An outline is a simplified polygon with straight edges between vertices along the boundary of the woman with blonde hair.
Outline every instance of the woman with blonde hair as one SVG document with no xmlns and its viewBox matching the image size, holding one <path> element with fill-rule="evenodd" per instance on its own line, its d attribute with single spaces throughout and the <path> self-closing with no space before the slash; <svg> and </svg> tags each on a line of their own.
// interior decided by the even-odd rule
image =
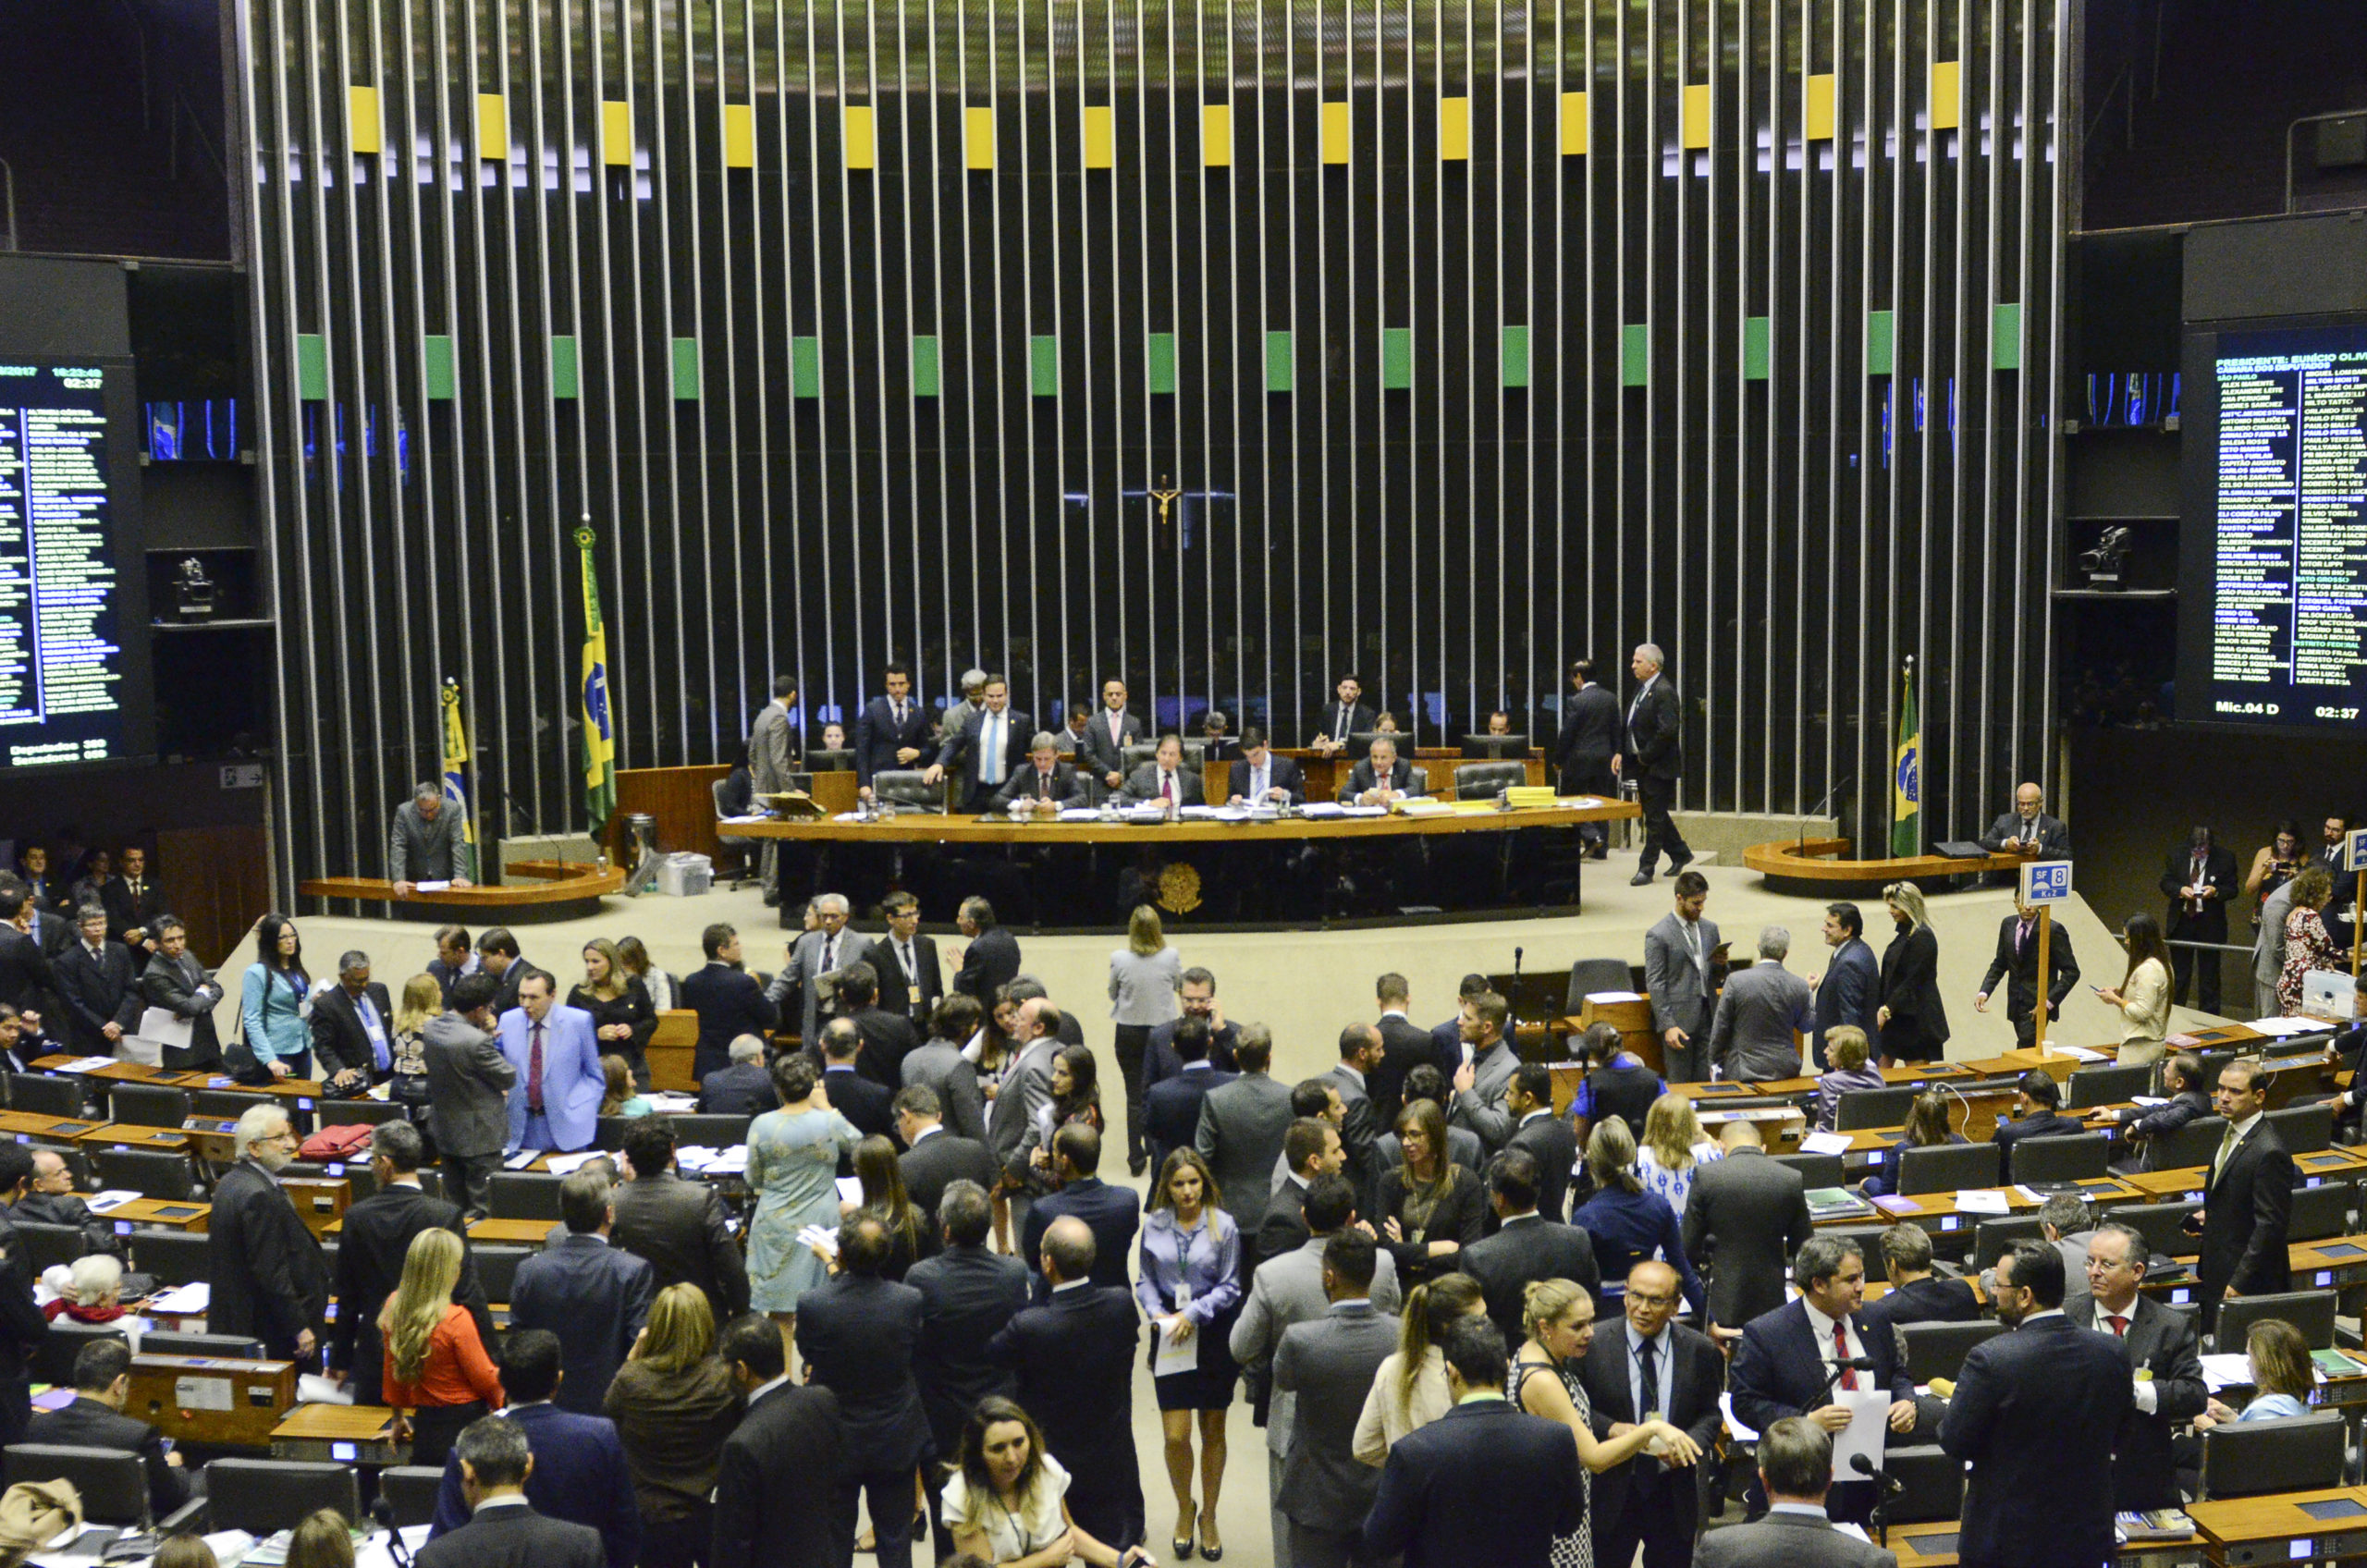
<svg viewBox="0 0 2367 1568">
<path fill-rule="evenodd" d="M 1476 1279 L 1457 1271 L 1417 1286 L 1405 1297 L 1400 1321 L 1398 1350 L 1382 1361 L 1357 1422 L 1353 1449 L 1359 1461 L 1377 1468 L 1384 1464 L 1390 1449 L 1408 1433 L 1443 1415 L 1453 1403 L 1440 1341 L 1450 1325 L 1462 1317 L 1486 1315 L 1485 1300 Z"/>
<path fill-rule="evenodd" d="M 2342 967 L 2343 956 L 2336 946 L 2324 922 L 2323 912 L 2332 898 L 2332 877 L 2323 865 L 2312 864 L 2292 878 L 2291 910 L 2287 916 L 2285 959 L 2276 986 L 2280 1013 L 2293 1017 L 2300 1012 L 2306 974 L 2312 971 Z"/>
<path fill-rule="evenodd" d="M 384 1349 L 382 1398 L 395 1409 L 399 1425 L 408 1423 L 414 1461 L 440 1467 L 460 1430 L 474 1419 L 502 1406 L 505 1398 L 496 1368 L 479 1337 L 473 1317 L 451 1299 L 462 1268 L 462 1243 L 456 1233 L 436 1226 L 419 1232 L 408 1249 L 399 1283 L 378 1314 L 377 1324 Z"/>
<path fill-rule="evenodd" d="M 657 1025 L 656 1009 L 645 985 L 625 968 L 618 945 L 602 937 L 587 942 L 582 951 L 586 978 L 569 992 L 566 1003 L 592 1015 L 597 1047 L 603 1055 L 615 1054 L 625 1058 L 638 1087 L 648 1088 L 652 1081 L 645 1048 Z"/>
<path fill-rule="evenodd" d="M 1590 1476 L 1623 1463 L 1658 1442 L 1658 1458 L 1670 1466 L 1690 1466 L 1701 1452 L 1687 1432 L 1661 1418 L 1647 1419 L 1614 1438 L 1597 1440 L 1592 1429 L 1589 1403 L 1581 1374 L 1594 1333 L 1594 1302 L 1587 1287 L 1564 1279 L 1530 1281 L 1523 1296 L 1527 1338 L 1513 1360 L 1505 1396 L 1521 1411 L 1565 1425 L 1573 1432 L 1581 1462 L 1581 1490 L 1588 1498 L 1588 1518 L 1574 1534 L 1554 1539 L 1550 1561 L 1552 1568 L 1592 1568 Z"/>
<path fill-rule="evenodd" d="M 1705 1309 L 1704 1289 L 1684 1249 L 1676 1214 L 1664 1199 L 1646 1190 L 1635 1173 L 1637 1148 L 1624 1121 L 1611 1117 L 1590 1131 L 1585 1160 L 1598 1190 L 1571 1216 L 1569 1224 L 1585 1230 L 1591 1239 L 1606 1299 L 1624 1294 L 1625 1280 L 1634 1264 L 1658 1256 L 1678 1271 L 1686 1299 L 1699 1318 Z"/>
<path fill-rule="evenodd" d="M 1863 1031 L 1853 1025 L 1837 1025 L 1827 1031 L 1826 1048 L 1831 1069 L 1819 1077 L 1818 1131 L 1834 1131 L 1841 1096 L 1850 1092 L 1887 1087 L 1887 1082 L 1879 1072 L 1868 1066 L 1871 1047 Z"/>
<path fill-rule="evenodd" d="M 1134 908 L 1130 918 L 1126 945 L 1110 954 L 1108 988 L 1115 1031 L 1115 1047 L 1126 1099 L 1127 1151 L 1131 1174 L 1144 1175 L 1147 1156 L 1144 1140 L 1144 1064 L 1151 1030 L 1178 1017 L 1181 968 L 1180 954 L 1166 942 L 1158 910 L 1145 903 Z"/>
<path fill-rule="evenodd" d="M 634 1092 L 631 1065 L 622 1055 L 604 1054 L 599 1058 L 604 1077 L 604 1091 L 597 1115 L 635 1118 L 650 1115 L 654 1108 L 651 1101 Z"/>
<path fill-rule="evenodd" d="M 1164 1159 L 1139 1238 L 1136 1299 L 1151 1327 L 1149 1353 L 1162 1427 L 1165 1460 L 1179 1519 L 1171 1539 L 1178 1561 L 1189 1557 L 1197 1546 L 1212 1557 L 1223 1551 L 1216 1517 L 1226 1459 L 1226 1413 L 1232 1403 L 1238 1371 L 1227 1346 L 1240 1297 L 1241 1237 L 1206 1160 L 1192 1147 L 1178 1147 Z M 1156 1376 L 1160 1344 L 1196 1342 L 1192 1368 Z M 1201 1439 L 1201 1500 L 1194 1502 L 1192 1432 L 1196 1417 Z"/>
<path fill-rule="evenodd" d="M 618 961 L 622 972 L 641 981 L 656 1009 L 662 1011 L 673 1010 L 677 1004 L 677 981 L 668 973 L 655 965 L 645 946 L 638 937 L 630 935 L 618 940 L 616 945 Z"/>
<path fill-rule="evenodd" d="M 712 1496 L 717 1484 L 721 1448 L 741 1416 L 741 1391 L 726 1365 L 714 1354 L 716 1336 L 711 1305 L 698 1286 L 682 1281 L 657 1292 L 640 1337 L 606 1392 L 603 1407 L 619 1432 L 644 1529 L 639 1568 L 686 1568 L 707 1556 L 712 1532 Z"/>
<path fill-rule="evenodd" d="M 1940 1060 L 1950 1033 L 1938 984 L 1938 946 L 1919 888 L 1904 880 L 1886 885 L 1883 895 L 1897 933 L 1882 956 L 1877 1022 L 1880 1064 L 1885 1068 L 1900 1062 Z"/>
<path fill-rule="evenodd" d="M 444 1011 L 444 987 L 434 974 L 422 973 L 404 983 L 395 1012 L 390 1047 L 391 1097 L 416 1109 L 428 1105 L 428 1085 L 423 1033 L 428 1022 Z"/>
<path fill-rule="evenodd" d="M 1484 1187 L 1474 1172 L 1451 1160 L 1444 1120 L 1437 1102 L 1418 1098 L 1404 1107 L 1394 1121 L 1403 1157 L 1401 1164 L 1382 1173 L 1376 1206 L 1383 1219 L 1380 1239 L 1392 1255 L 1401 1286 L 1407 1288 L 1455 1270 L 1460 1249 L 1480 1239 L 1487 1207 Z"/>
<path fill-rule="evenodd" d="M 1667 1093 L 1656 1098 L 1648 1113 L 1634 1170 L 1645 1192 L 1660 1195 L 1681 1219 L 1699 1166 L 1721 1158 L 1719 1147 L 1703 1133 L 1693 1101 L 1680 1094 Z"/>
<path fill-rule="evenodd" d="M 2209 1400 L 2205 1413 L 2195 1417 L 2192 1424 L 2199 1431 L 2232 1422 L 2247 1422 L 2308 1415 L 2317 1378 L 2307 1341 L 2288 1321 L 2272 1318 L 2256 1321 L 2247 1334 L 2246 1354 L 2254 1396 L 2239 1414 L 2214 1397 Z"/>
</svg>

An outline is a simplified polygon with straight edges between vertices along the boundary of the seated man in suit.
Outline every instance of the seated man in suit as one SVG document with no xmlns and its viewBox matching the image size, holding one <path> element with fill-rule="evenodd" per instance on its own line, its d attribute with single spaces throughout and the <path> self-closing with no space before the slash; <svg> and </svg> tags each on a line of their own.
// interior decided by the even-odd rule
<svg viewBox="0 0 2367 1568">
<path fill-rule="evenodd" d="M 1162 802 L 1171 809 L 1205 804 L 1200 773 L 1184 766 L 1181 741 L 1174 733 L 1160 736 L 1153 761 L 1141 765 L 1123 781 L 1121 802 L 1129 805 Z"/>
<path fill-rule="evenodd" d="M 708 1073 L 701 1082 L 697 1104 L 699 1114 L 722 1115 L 754 1115 L 778 1109 L 780 1102 L 765 1062 L 765 1044 L 756 1035 L 742 1035 L 730 1042 L 730 1066 Z"/>
<path fill-rule="evenodd" d="M 1969 1322 L 1981 1319 L 1981 1308 L 1971 1285 L 1962 1280 L 1939 1276 L 1934 1269 L 1931 1234 L 1909 1221 L 1890 1226 L 1881 1236 L 1880 1244 L 1889 1289 L 1882 1297 L 1861 1308 L 1860 1318 L 1873 1333 L 1889 1334 L 1899 1325 L 1921 1322 Z"/>
<path fill-rule="evenodd" d="M 2140 1150 L 2134 1168 L 2144 1170 L 2158 1169 L 2153 1155 L 2155 1141 L 2178 1131 L 2193 1120 L 2212 1113 L 2210 1097 L 2204 1089 L 2201 1061 L 2192 1052 L 2179 1052 L 2161 1063 L 2161 1088 L 2165 1102 L 2155 1107 L 2133 1106 L 2118 1110 L 2103 1108 L 2090 1112 L 2100 1129 L 2118 1124 L 2124 1140 Z M 2367 1091 L 2367 1076 L 2354 1073 L 2354 1087 L 2341 1097 L 2346 1103 Z M 2367 1005 L 2367 987 L 2360 987 L 2358 998 Z M 2116 1162 L 2115 1170 L 2124 1169 L 2122 1162 Z"/>
<path fill-rule="evenodd" d="M 1016 804 L 1025 815 L 1050 817 L 1065 807 L 1082 807 L 1087 803 L 1084 785 L 1073 765 L 1061 761 L 1055 738 L 1048 732 L 1036 732 L 1029 744 L 1029 766 L 1013 772 L 991 796 L 991 807 L 997 811 L 1011 811 Z"/>
<path fill-rule="evenodd" d="M 960 768 L 962 809 L 975 813 L 985 812 L 1019 758 L 1024 739 L 1037 733 L 1029 714 L 1011 708 L 1008 681 L 1000 673 L 987 675 L 983 691 L 983 705 L 964 719 L 958 730 L 949 727 L 937 759 L 922 771 L 924 783 L 939 784 L 950 768 Z"/>
<path fill-rule="evenodd" d="M 588 1415 L 602 1415 L 607 1387 L 644 1326 L 654 1295 L 654 1268 L 650 1262 L 608 1243 L 615 1219 L 612 1190 L 607 1174 L 588 1167 L 570 1174 L 560 1184 L 560 1205 L 567 1234 L 559 1243 L 520 1262 L 512 1286 L 509 1329 L 546 1329 L 558 1336 L 566 1378 L 558 1399 L 562 1407 Z"/>
<path fill-rule="evenodd" d="M 417 1568 L 477 1568 L 495 1563 L 532 1564 L 533 1568 L 609 1568 L 609 1550 L 600 1532 L 589 1526 L 546 1516 L 534 1509 L 524 1489 L 535 1464 L 526 1427 L 501 1415 L 487 1415 L 463 1427 L 450 1456 L 460 1468 L 462 1496 L 471 1514 L 469 1523 L 427 1543 L 416 1556 Z"/>
<path fill-rule="evenodd" d="M 1344 750 L 1350 736 L 1372 731 L 1375 721 L 1373 709 L 1361 702 L 1362 691 L 1360 680 L 1355 673 L 1342 676 L 1336 686 L 1337 701 L 1324 708 L 1318 732 L 1307 742 L 1310 749 L 1329 757 Z"/>
<path fill-rule="evenodd" d="M 1416 788 L 1411 766 L 1399 757 L 1396 741 L 1379 736 L 1373 741 L 1368 757 L 1354 765 L 1346 783 L 1340 790 L 1339 800 L 1341 804 L 1382 805 L 1420 793 Z"/>
<path fill-rule="evenodd" d="M 1883 1390 L 1890 1393 L 1886 1425 L 1894 1433 L 1911 1431 L 1918 1413 L 1912 1386 L 1888 1337 L 1871 1332 L 1859 1314 L 1865 1278 L 1863 1256 L 1855 1240 L 1816 1234 L 1799 1248 L 1792 1273 L 1799 1297 L 1745 1324 L 1732 1364 L 1730 1382 L 1734 1413 L 1742 1425 L 1763 1433 L 1784 1416 L 1802 1416 L 1827 1430 L 1838 1432 L 1851 1424 L 1852 1410 L 1831 1398 L 1836 1390 Z M 1832 1505 L 1835 1516 L 1859 1523 L 1871 1514 L 1874 1488 L 1869 1481 L 1839 1483 Z M 1870 1372 L 1840 1365 L 1858 1358 L 1872 1362 Z M 1753 1483 L 1753 1513 L 1764 1509 Z"/>
<path fill-rule="evenodd" d="M 1052 1222 L 1072 1216 L 1089 1226 L 1096 1250 L 1091 1278 L 1095 1286 L 1128 1287 L 1128 1265 L 1140 1222 L 1141 1200 L 1133 1188 L 1110 1186 L 1097 1175 L 1102 1151 L 1100 1132 L 1086 1122 L 1072 1122 L 1058 1129 L 1053 1141 L 1053 1164 L 1061 1190 L 1033 1202 L 1028 1210 L 1019 1256 L 1032 1261 L 1041 1256 L 1043 1237 Z M 1049 1284 L 1039 1274 L 1036 1299 L 1044 1300 Z"/>
<path fill-rule="evenodd" d="M 2017 903 L 2016 913 L 2001 920 L 1995 953 L 1973 1001 L 1976 1012 L 1984 1012 L 2001 978 L 2007 981 L 2006 1016 L 2016 1028 L 2018 1046 L 2027 1047 L 2034 1041 L 2038 991 L 2038 958 L 2037 909 Z M 2067 932 L 2058 922 L 2052 928 L 2048 948 L 2047 1011 L 2050 1020 L 2059 1019 L 2062 1005 L 2078 982 L 2080 973 Z"/>
<path fill-rule="evenodd" d="M 590 1146 L 606 1084 L 591 1014 L 556 1002 L 554 979 L 538 970 L 521 980 L 518 1008 L 501 1015 L 498 1026 L 500 1048 L 518 1076 L 509 1096 L 509 1151 L 528 1148 L 567 1153 Z"/>
<path fill-rule="evenodd" d="M 642 1528 L 622 1443 L 611 1419 L 560 1409 L 553 1401 L 562 1378 L 560 1347 L 556 1336 L 541 1329 L 510 1334 L 500 1354 L 500 1377 L 507 1405 L 501 1415 L 526 1433 L 533 1460 L 524 1484 L 524 1498 L 539 1515 L 598 1530 L 605 1545 L 607 1568 L 632 1568 L 641 1548 Z M 429 1537 L 431 1541 L 465 1527 L 470 1516 L 461 1457 L 457 1445 L 447 1460 Z"/>
<path fill-rule="evenodd" d="M 1702 1537 L 1696 1560 L 1701 1568 L 1751 1568 L 1779 1563 L 1797 1568 L 1895 1568 L 1896 1554 L 1834 1528 L 1825 1504 L 1833 1480 L 1833 1441 L 1827 1428 L 1803 1417 L 1784 1417 L 1762 1432 L 1757 1452 L 1759 1482 L 1772 1504 L 1764 1519 L 1711 1532 Z"/>
<path fill-rule="evenodd" d="M 1487 1178 L 1491 1209 L 1499 1226 L 1495 1232 L 1460 1250 L 1455 1266 L 1480 1284 L 1489 1317 L 1503 1333 L 1508 1354 L 1515 1353 L 1526 1337 L 1525 1299 L 1528 1285 L 1539 1280 L 1564 1279 L 1584 1285 L 1591 1294 L 1600 1294 L 1602 1281 L 1591 1238 L 1587 1232 L 1538 1210 L 1541 1173 L 1536 1158 L 1522 1148 L 1507 1148 L 1490 1162 Z"/>
<path fill-rule="evenodd" d="M 1232 769 L 1230 804 L 1236 806 L 1252 805 L 1300 805 L 1306 801 L 1305 774 L 1297 761 L 1273 753 L 1262 729 L 1252 726 L 1243 731 L 1240 741 L 1241 755 L 1238 765 Z"/>
<path fill-rule="evenodd" d="M 139 1454 L 146 1473 L 152 1513 L 160 1520 L 188 1501 L 190 1488 L 180 1453 L 166 1452 L 161 1437 L 150 1424 L 122 1413 L 129 1393 L 131 1352 L 127 1342 L 117 1339 L 102 1339 L 84 1343 L 76 1355 L 72 1375 L 75 1398 L 68 1405 L 33 1415 L 23 1440 L 29 1443 L 101 1449 Z"/>
<path fill-rule="evenodd" d="M 1991 853 L 2007 852 L 2036 860 L 2062 860 L 2073 857 L 2067 827 L 2061 820 L 2043 813 L 2042 792 L 2038 783 L 2025 782 L 2017 787 L 2014 809 L 1999 817 L 1979 841 Z"/>
<path fill-rule="evenodd" d="M 2015 1143 L 2025 1138 L 2075 1135 L 2089 1131 L 2080 1120 L 2057 1114 L 2062 1097 L 2061 1084 L 2050 1074 L 2039 1069 L 2025 1072 L 2017 1084 L 2016 1118 L 1999 1121 L 1993 1133 L 1993 1141 L 2009 1152 Z"/>
</svg>

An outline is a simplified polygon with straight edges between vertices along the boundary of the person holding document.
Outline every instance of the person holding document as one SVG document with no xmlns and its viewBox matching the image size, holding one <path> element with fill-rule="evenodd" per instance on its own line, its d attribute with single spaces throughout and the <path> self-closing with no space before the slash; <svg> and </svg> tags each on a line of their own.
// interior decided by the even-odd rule
<svg viewBox="0 0 2367 1568">
<path fill-rule="evenodd" d="M 178 1021 L 178 1029 L 150 1025 L 144 1013 L 141 1034 L 165 1039 L 162 1065 L 169 1069 L 192 1069 L 218 1065 L 221 1056 L 213 1014 L 225 994 L 188 948 L 187 927 L 174 916 L 165 914 L 154 926 L 158 948 L 141 975 L 140 990 L 150 1012 L 161 1011 Z M 176 1042 L 174 1035 L 186 1031 L 184 1038 Z"/>
</svg>

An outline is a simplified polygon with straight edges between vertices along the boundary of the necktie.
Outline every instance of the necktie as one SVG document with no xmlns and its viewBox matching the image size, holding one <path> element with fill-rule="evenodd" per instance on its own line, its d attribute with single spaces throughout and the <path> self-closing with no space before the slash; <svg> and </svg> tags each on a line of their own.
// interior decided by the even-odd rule
<svg viewBox="0 0 2367 1568">
<path fill-rule="evenodd" d="M 2223 1141 L 2214 1159 L 2212 1170 L 2212 1179 L 2214 1184 L 2217 1177 L 2233 1150 L 2238 1140 L 2237 1125 L 2231 1121 L 2223 1135 Z"/>
<path fill-rule="evenodd" d="M 1039 770 L 1037 777 L 1037 791 L 1039 798 L 1049 800 L 1050 794 L 1051 774 Z"/>
<path fill-rule="evenodd" d="M 900 730 L 905 723 L 905 704 L 900 701 L 894 704 L 894 722 Z"/>
<path fill-rule="evenodd" d="M 2016 945 L 2017 950 L 2026 949 L 2029 944 L 2030 924 L 2027 919 L 2018 923 Z"/>
<path fill-rule="evenodd" d="M 530 1113 L 540 1114 L 544 1111 L 543 1085 L 544 1061 L 544 1024 L 538 1021 L 532 1025 L 530 1035 L 530 1054 L 527 1101 Z"/>
<path fill-rule="evenodd" d="M 987 740 L 986 771 L 984 781 L 989 784 L 1000 784 L 1003 775 L 1003 720 L 1000 715 L 989 714 L 986 721 Z"/>
<path fill-rule="evenodd" d="M 837 939 L 836 936 L 828 936 L 826 939 L 823 951 L 822 973 L 829 973 L 837 968 L 835 959 Z"/>
<path fill-rule="evenodd" d="M 1252 801 L 1260 801 L 1264 799 L 1269 787 L 1267 771 L 1263 766 L 1253 771 L 1251 796 Z"/>
<path fill-rule="evenodd" d="M 1650 1412 L 1660 1408 L 1656 1347 L 1650 1339 L 1638 1338 L 1637 1354 L 1640 1374 L 1640 1399 L 1636 1415 L 1639 1421 Z"/>
<path fill-rule="evenodd" d="M 2116 1338 L 2125 1338 L 2126 1328 L 2128 1320 L 2126 1316 L 2118 1314 L 2111 1314 L 2106 1317 L 2113 1332 Z"/>
<path fill-rule="evenodd" d="M 1175 798 L 1171 774 L 1161 772 L 1161 798 L 1167 804 L 1173 805 Z"/>
<path fill-rule="evenodd" d="M 1343 704 L 1340 709 L 1337 723 L 1337 733 L 1343 738 L 1350 733 L 1353 722 L 1353 714 L 1350 705 Z"/>
<path fill-rule="evenodd" d="M 1113 743 L 1121 743 L 1122 740 L 1122 714 L 1116 710 L 1110 710 L 1108 715 L 1109 726 Z"/>
<path fill-rule="evenodd" d="M 1851 1358 L 1847 1346 L 1845 1322 L 1835 1319 L 1833 1333 L 1836 1364 L 1846 1364 Z M 1858 1386 L 1857 1371 L 1844 1365 L 1838 1385 L 1842 1390 L 1855 1391 Z"/>
</svg>

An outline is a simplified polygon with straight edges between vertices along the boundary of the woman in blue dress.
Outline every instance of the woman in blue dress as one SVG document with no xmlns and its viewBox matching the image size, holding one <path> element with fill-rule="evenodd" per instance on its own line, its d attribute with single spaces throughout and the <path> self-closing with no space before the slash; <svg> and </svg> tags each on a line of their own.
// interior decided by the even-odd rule
<svg viewBox="0 0 2367 1568">
<path fill-rule="evenodd" d="M 238 1081 L 253 1084 L 291 1077 L 309 1078 L 311 1037 L 309 1024 L 311 983 L 302 964 L 298 933 L 291 917 L 273 912 L 262 917 L 256 928 L 258 960 L 244 972 L 240 995 L 241 1039 L 224 1053 Z"/>
<path fill-rule="evenodd" d="M 751 1309 L 767 1313 L 793 1338 L 797 1304 L 802 1293 L 823 1283 L 828 1270 L 820 1256 L 796 1238 L 809 1225 L 835 1231 L 840 1214 L 836 1178 L 840 1157 L 862 1140 L 862 1133 L 829 1104 L 812 1060 L 798 1054 L 783 1059 L 772 1071 L 782 1109 L 757 1116 L 748 1131 L 745 1180 L 760 1196 L 749 1230 L 748 1268 Z"/>
</svg>

